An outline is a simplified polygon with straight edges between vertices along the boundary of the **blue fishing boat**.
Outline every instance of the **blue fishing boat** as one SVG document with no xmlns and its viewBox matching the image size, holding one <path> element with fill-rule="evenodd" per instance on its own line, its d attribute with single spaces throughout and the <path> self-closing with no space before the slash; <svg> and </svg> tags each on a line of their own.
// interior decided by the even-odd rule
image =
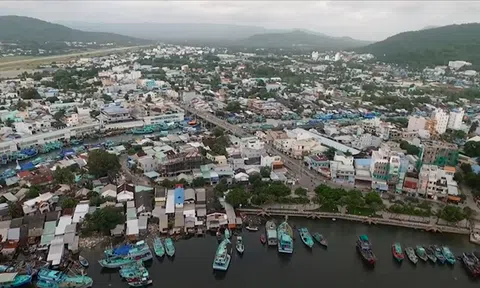
<svg viewBox="0 0 480 288">
<path fill-rule="evenodd" d="M 224 236 L 226 239 L 230 239 L 232 235 L 232 234 L 229 228 L 225 228 L 224 232 Z"/>
<path fill-rule="evenodd" d="M 32 275 L 25 274 L 11 273 L 0 273 L 0 288 L 8 288 L 19 287 L 24 285 L 29 284 L 32 282 Z"/>
<path fill-rule="evenodd" d="M 105 259 L 99 260 L 99 264 L 103 267 L 108 268 L 118 268 L 124 265 L 130 264 L 136 261 L 145 261 L 152 260 L 153 256 L 147 244 L 143 241 L 139 241 L 134 245 L 127 245 L 114 249 L 105 250 Z"/>
<path fill-rule="evenodd" d="M 213 269 L 216 270 L 223 271 L 227 271 L 231 260 L 232 246 L 230 241 L 226 237 L 218 246 L 213 263 Z"/>
<path fill-rule="evenodd" d="M 442 246 L 442 253 L 446 259 L 447 263 L 452 265 L 455 264 L 456 260 L 454 255 L 448 247 L 444 246 Z"/>
<path fill-rule="evenodd" d="M 371 244 L 367 235 L 363 234 L 358 237 L 358 238 L 356 242 L 356 246 L 357 250 L 360 254 L 365 263 L 369 265 L 374 266 L 376 262 L 376 257 L 374 253 L 373 252 Z"/>
<path fill-rule="evenodd" d="M 126 278 L 149 277 L 149 273 L 147 269 L 143 266 L 143 262 L 141 261 L 137 261 L 123 266 L 122 265 L 119 272 L 121 277 Z"/>
<path fill-rule="evenodd" d="M 300 237 L 302 241 L 307 247 L 312 248 L 314 244 L 313 238 L 309 232 L 307 228 L 298 228 L 298 231 L 300 235 Z"/>
<path fill-rule="evenodd" d="M 289 224 L 288 223 L 286 219 L 284 222 L 280 224 L 277 228 L 278 246 L 278 252 L 283 253 L 292 254 L 293 252 L 293 231 Z"/>
<path fill-rule="evenodd" d="M 442 252 L 442 250 L 436 245 L 432 245 L 431 248 L 433 251 L 435 256 L 440 263 L 440 264 L 444 264 L 446 261 L 446 259 Z"/>
<path fill-rule="evenodd" d="M 155 237 L 154 240 L 153 245 L 154 243 L 154 251 L 157 257 L 163 257 L 165 253 L 165 249 L 161 239 L 159 237 Z"/>
<path fill-rule="evenodd" d="M 64 272 L 55 270 L 51 270 L 46 268 L 41 268 L 37 275 L 38 280 L 36 283 L 36 287 L 41 288 L 61 288 L 65 287 L 74 288 L 87 288 L 92 287 L 93 283 L 93 279 L 91 277 L 79 275 L 73 276 L 68 275 Z"/>
<path fill-rule="evenodd" d="M 168 256 L 173 257 L 175 253 L 175 249 L 173 241 L 171 238 L 166 238 L 165 241 L 165 247 L 166 253 Z"/>
</svg>

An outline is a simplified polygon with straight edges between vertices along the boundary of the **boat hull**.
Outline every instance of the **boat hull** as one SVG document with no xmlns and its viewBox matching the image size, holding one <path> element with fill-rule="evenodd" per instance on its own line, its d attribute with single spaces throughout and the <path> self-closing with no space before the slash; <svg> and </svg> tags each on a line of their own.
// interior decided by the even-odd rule
<svg viewBox="0 0 480 288">
<path fill-rule="evenodd" d="M 7 288 L 20 287 L 28 284 L 32 282 L 32 276 L 30 275 L 17 275 L 16 277 L 15 275 L 14 281 L 0 284 L 0 288 Z"/>
</svg>

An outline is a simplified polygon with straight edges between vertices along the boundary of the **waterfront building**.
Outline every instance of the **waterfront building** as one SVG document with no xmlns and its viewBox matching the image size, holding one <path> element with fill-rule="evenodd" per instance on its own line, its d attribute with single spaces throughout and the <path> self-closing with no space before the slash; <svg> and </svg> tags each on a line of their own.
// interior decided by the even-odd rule
<svg viewBox="0 0 480 288">
<path fill-rule="evenodd" d="M 179 123 L 184 121 L 184 113 L 182 112 L 176 112 L 174 113 L 168 113 L 159 115 L 143 117 L 143 120 L 146 125 L 155 124 L 161 124 L 171 122 Z"/>
<path fill-rule="evenodd" d="M 423 143 L 422 164 L 432 164 L 443 167 L 444 166 L 456 166 L 458 163 L 459 153 L 457 144 L 439 141 L 427 141 Z"/>
<path fill-rule="evenodd" d="M 453 178 L 455 171 L 455 167 L 444 167 L 442 168 L 435 165 L 422 165 L 418 178 L 418 194 L 431 199 L 438 200 L 445 199 L 449 197 L 453 200 L 457 199 L 458 193 L 458 184 Z"/>
<path fill-rule="evenodd" d="M 345 184 L 353 186 L 355 183 L 355 169 L 353 165 L 353 156 L 348 156 L 341 152 L 336 151 L 333 161 L 330 161 L 330 172 L 331 178 L 335 183 Z"/>
</svg>

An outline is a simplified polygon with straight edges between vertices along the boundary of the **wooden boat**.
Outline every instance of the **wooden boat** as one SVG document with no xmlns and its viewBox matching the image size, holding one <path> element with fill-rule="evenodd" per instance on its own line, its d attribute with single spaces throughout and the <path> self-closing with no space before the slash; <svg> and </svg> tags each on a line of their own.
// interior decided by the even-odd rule
<svg viewBox="0 0 480 288">
<path fill-rule="evenodd" d="M 236 239 L 236 249 L 238 253 L 243 254 L 244 252 L 245 247 L 244 249 L 244 247 L 243 240 L 241 236 L 237 236 Z"/>
<path fill-rule="evenodd" d="M 432 245 L 431 248 L 433 251 L 435 256 L 440 263 L 440 264 L 444 264 L 446 261 L 446 259 L 442 252 L 442 250 L 436 245 Z"/>
<path fill-rule="evenodd" d="M 225 239 L 230 239 L 232 235 L 232 233 L 229 228 L 225 228 L 224 235 Z"/>
<path fill-rule="evenodd" d="M 246 226 L 246 228 L 248 231 L 255 232 L 259 230 L 259 228 L 255 226 L 255 227 Z"/>
<path fill-rule="evenodd" d="M 479 262 L 478 258 L 473 254 L 475 253 L 463 253 L 461 259 L 464 266 L 467 271 L 471 276 L 476 278 L 476 277 L 480 276 L 480 269 Z"/>
<path fill-rule="evenodd" d="M 428 258 L 432 263 L 436 263 L 437 259 L 437 256 L 436 258 L 435 253 L 433 249 L 429 247 L 425 246 L 424 247 L 425 251 Z"/>
<path fill-rule="evenodd" d="M 372 248 L 371 244 L 367 235 L 364 234 L 359 236 L 356 242 L 356 246 L 357 250 L 360 254 L 365 262 L 366 263 L 372 266 L 374 266 L 376 262 L 376 257 L 372 250 Z"/>
<path fill-rule="evenodd" d="M 393 244 L 392 245 L 392 254 L 395 259 L 399 262 L 402 262 L 404 258 L 404 254 L 400 243 L 395 243 Z"/>
<path fill-rule="evenodd" d="M 79 258 L 79 262 L 83 267 L 87 268 L 89 265 L 89 263 L 87 259 L 80 255 Z"/>
<path fill-rule="evenodd" d="M 317 232 L 316 231 L 313 235 L 313 238 L 321 245 L 325 247 L 328 247 L 328 242 L 326 238 L 321 234 Z"/>
<path fill-rule="evenodd" d="M 154 250 L 155 255 L 159 257 L 163 257 L 165 253 L 165 249 L 161 240 L 159 237 L 155 237 L 153 242 Z"/>
<path fill-rule="evenodd" d="M 418 260 L 418 258 L 416 254 L 415 255 L 415 250 L 411 247 L 407 247 L 405 250 L 405 254 L 406 254 L 408 259 L 414 264 L 417 264 Z"/>
<path fill-rule="evenodd" d="M 426 262 L 429 259 L 426 252 L 425 248 L 420 245 L 417 245 L 415 251 L 415 252 L 419 259 L 420 259 Z"/>
<path fill-rule="evenodd" d="M 454 255 L 447 246 L 442 246 L 442 253 L 446 259 L 447 263 L 451 265 L 455 264 L 456 260 Z"/>
<path fill-rule="evenodd" d="M 260 238 L 260 242 L 263 244 L 267 243 L 266 242 L 266 239 L 265 234 L 261 234 Z"/>
<path fill-rule="evenodd" d="M 307 228 L 299 228 L 298 231 L 300 235 L 302 241 L 307 247 L 312 248 L 314 244 L 313 239 Z"/>
<path fill-rule="evenodd" d="M 173 257 L 175 253 L 175 248 L 173 242 L 174 241 L 170 238 L 166 238 L 165 241 L 166 254 L 171 257 Z"/>
</svg>

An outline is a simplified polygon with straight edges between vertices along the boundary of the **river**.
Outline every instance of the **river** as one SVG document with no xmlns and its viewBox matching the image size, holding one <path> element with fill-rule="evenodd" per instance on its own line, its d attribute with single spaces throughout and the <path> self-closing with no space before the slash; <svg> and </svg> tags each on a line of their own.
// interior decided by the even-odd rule
<svg viewBox="0 0 480 288">
<path fill-rule="evenodd" d="M 433 264 L 420 262 L 415 266 L 406 259 L 399 265 L 393 260 L 391 252 L 391 243 L 398 241 L 403 247 L 421 244 L 437 244 L 449 246 L 455 255 L 475 249 L 468 241 L 468 237 L 450 234 L 437 234 L 387 226 L 377 226 L 345 221 L 317 220 L 309 220 L 298 218 L 290 218 L 291 225 L 308 227 L 311 232 L 319 231 L 329 239 L 329 249 L 324 249 L 316 243 L 312 250 L 306 248 L 296 235 L 293 255 L 287 256 L 279 254 L 275 248 L 261 245 L 259 240 L 260 232 L 242 232 L 246 251 L 241 258 L 235 251 L 228 271 L 222 274 L 212 273 L 212 263 L 217 246 L 216 238 L 212 236 L 175 241 L 176 255 L 174 259 L 155 259 L 146 265 L 149 269 L 154 288 L 163 285 L 170 287 L 255 287 L 296 287 L 321 286 L 346 288 L 373 287 L 404 288 L 409 287 L 471 287 L 479 285 L 467 275 L 459 260 L 454 266 Z M 94 280 L 94 287 L 129 287 L 120 278 L 118 271 L 102 269 L 96 260 L 102 257 L 103 250 L 97 249 L 81 252 L 91 261 L 88 273 Z M 355 249 L 356 237 L 361 234 L 368 234 L 377 257 L 377 266 L 373 269 L 366 268 Z"/>
</svg>

